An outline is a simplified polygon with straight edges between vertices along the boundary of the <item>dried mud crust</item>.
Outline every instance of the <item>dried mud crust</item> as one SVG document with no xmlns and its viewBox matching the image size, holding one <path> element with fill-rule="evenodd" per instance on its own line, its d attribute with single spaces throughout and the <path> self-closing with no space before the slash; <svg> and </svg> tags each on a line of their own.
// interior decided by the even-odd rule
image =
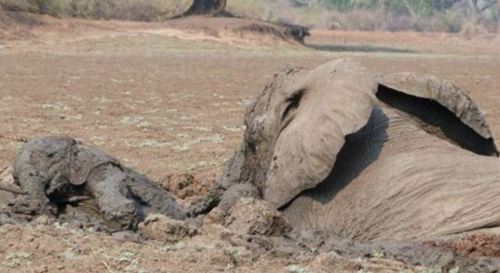
<svg viewBox="0 0 500 273">
<path fill-rule="evenodd" d="M 162 240 L 136 241 L 116 239 L 103 233 L 75 230 L 63 226 L 36 224 L 31 229 L 10 225 L 0 226 L 0 232 L 7 235 L 0 238 L 3 247 L 0 250 L 0 271 L 8 273 L 13 272 L 64 272 L 68 273 L 79 272 L 198 272 L 277 272 L 281 273 L 300 272 L 343 272 L 350 273 L 363 270 L 375 273 L 398 272 L 405 270 L 412 272 L 423 272 L 424 266 L 408 266 L 396 261 L 384 258 L 373 258 L 359 257 L 352 259 L 331 253 L 319 253 L 312 249 L 287 246 L 280 247 L 272 239 L 238 234 L 219 225 L 209 225 L 200 230 L 199 234 L 191 238 L 186 238 L 175 243 L 166 243 Z"/>
<path fill-rule="evenodd" d="M 497 272 L 500 268 L 500 259 L 495 256 L 469 255 L 457 248 L 449 247 L 442 243 L 432 241 L 424 242 L 394 241 L 377 241 L 364 243 L 329 235 L 321 232 L 300 232 L 298 233 L 293 233 L 289 236 L 300 245 L 326 252 L 333 252 L 345 257 L 355 258 L 358 257 L 382 257 L 415 266 L 422 265 L 428 268 L 433 268 L 442 272 L 478 272 Z M 458 238 L 448 241 L 449 245 L 460 244 L 465 239 Z"/>
<path fill-rule="evenodd" d="M 453 251 L 464 255 L 468 255 L 478 257 L 500 257 L 500 236 L 495 234 L 488 234 L 474 234 L 465 236 L 462 238 L 447 241 L 427 242 L 423 245 L 431 246 Z"/>
</svg>

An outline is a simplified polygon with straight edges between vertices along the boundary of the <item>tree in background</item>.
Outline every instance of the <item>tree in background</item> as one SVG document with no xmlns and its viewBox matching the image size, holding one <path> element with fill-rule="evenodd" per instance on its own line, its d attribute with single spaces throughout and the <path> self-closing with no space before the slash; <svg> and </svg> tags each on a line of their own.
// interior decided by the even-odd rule
<svg viewBox="0 0 500 273">
<path fill-rule="evenodd" d="M 184 15 L 194 15 L 199 14 L 203 15 L 212 14 L 220 14 L 224 12 L 226 7 L 226 0 L 194 0 L 190 8 L 186 11 Z"/>
<path fill-rule="evenodd" d="M 476 18 L 479 18 L 483 16 L 483 14 L 489 10 L 497 4 L 497 0 L 467 0 L 468 5 L 470 10 Z"/>
<path fill-rule="evenodd" d="M 429 15 L 436 11 L 440 12 L 445 11 L 457 5 L 461 5 L 476 14 L 481 14 L 497 5 L 497 0 L 311 0 L 307 1 L 303 0 L 299 2 L 306 2 L 311 4 L 318 3 L 324 4 L 327 7 L 342 11 L 358 8 L 371 9 L 379 9 L 381 8 L 389 12 L 405 12 L 413 13 L 416 15 Z"/>
</svg>

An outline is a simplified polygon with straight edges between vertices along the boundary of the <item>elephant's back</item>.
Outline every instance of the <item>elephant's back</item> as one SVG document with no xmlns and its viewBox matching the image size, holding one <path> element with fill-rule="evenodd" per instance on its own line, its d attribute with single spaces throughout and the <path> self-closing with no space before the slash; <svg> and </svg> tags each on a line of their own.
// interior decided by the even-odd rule
<svg viewBox="0 0 500 273">
<path fill-rule="evenodd" d="M 375 109 L 367 126 L 357 133 L 347 137 L 346 144 L 343 148 L 328 179 L 314 189 L 307 191 L 298 197 L 285 209 L 285 213 L 294 227 L 301 229 L 312 228 L 362 240 L 385 239 L 420 239 L 466 231 L 495 223 L 498 217 L 495 212 L 500 204 L 496 199 L 500 193 L 500 172 L 498 159 L 492 157 L 480 156 L 456 146 L 447 141 L 423 131 L 415 124 L 392 109 L 382 107 Z"/>
</svg>

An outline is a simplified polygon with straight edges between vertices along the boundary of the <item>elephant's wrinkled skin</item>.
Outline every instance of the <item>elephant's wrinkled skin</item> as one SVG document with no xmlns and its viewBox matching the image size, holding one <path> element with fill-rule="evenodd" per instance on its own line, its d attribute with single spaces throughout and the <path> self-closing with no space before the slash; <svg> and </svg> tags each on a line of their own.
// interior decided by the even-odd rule
<svg viewBox="0 0 500 273">
<path fill-rule="evenodd" d="M 179 219 L 185 218 L 185 214 L 180 206 L 176 202 L 165 190 L 151 182 L 148 178 L 132 170 L 121 165 L 117 160 L 98 150 L 92 148 L 70 138 L 60 137 L 48 137 L 29 141 L 22 148 L 15 161 L 13 173 L 14 179 L 26 195 L 21 196 L 14 208 L 18 213 L 34 214 L 43 213 L 56 214 L 65 213 L 61 206 L 67 204 L 78 205 L 79 200 L 93 199 L 98 210 L 106 224 L 117 230 L 135 228 L 139 222 L 143 220 L 146 214 L 151 212 L 160 213 Z"/>
<path fill-rule="evenodd" d="M 248 108 L 245 117 L 246 132 L 241 147 L 229 162 L 219 185 L 225 190 L 220 207 L 229 207 L 239 195 L 253 195 L 263 198 L 285 213 L 294 228 L 322 230 L 337 235 L 362 240 L 389 239 L 423 239 L 500 226 L 500 161 L 495 157 L 498 153 L 484 116 L 474 102 L 457 86 L 430 76 L 405 73 L 381 75 L 368 71 L 356 63 L 346 60 L 336 60 L 311 70 L 295 69 L 282 72 L 259 94 Z"/>
</svg>

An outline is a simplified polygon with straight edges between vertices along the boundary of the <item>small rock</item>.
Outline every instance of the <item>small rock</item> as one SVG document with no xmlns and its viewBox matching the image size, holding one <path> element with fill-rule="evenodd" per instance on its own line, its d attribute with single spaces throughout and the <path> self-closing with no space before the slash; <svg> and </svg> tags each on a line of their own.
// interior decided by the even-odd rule
<svg viewBox="0 0 500 273">
<path fill-rule="evenodd" d="M 145 221 L 139 224 L 139 232 L 144 238 L 152 240 L 157 240 L 162 241 L 168 243 L 174 243 L 180 241 L 185 238 L 194 236 L 198 234 L 198 230 L 191 225 L 183 221 L 175 220 L 163 215 L 157 214 L 150 214 L 145 220 Z"/>
<path fill-rule="evenodd" d="M 322 273 L 333 272 L 345 273 L 352 272 L 361 272 L 362 268 L 359 263 L 353 260 L 343 257 L 337 255 L 332 253 L 322 253 L 316 257 L 310 264 L 311 270 L 314 272 Z"/>
<path fill-rule="evenodd" d="M 34 224 L 37 225 L 47 225 L 51 223 L 51 221 L 49 217 L 45 215 L 43 215 L 38 217 L 34 220 Z"/>
<path fill-rule="evenodd" d="M 162 184 L 166 190 L 173 194 L 177 197 L 181 199 L 185 199 L 197 195 L 201 195 L 206 193 L 207 189 L 203 182 L 196 179 L 193 175 L 187 174 L 181 174 L 179 175 L 170 175 L 163 179 Z"/>
<path fill-rule="evenodd" d="M 223 211 L 218 208 L 213 208 L 203 219 L 203 223 L 204 225 L 211 224 L 224 224 L 225 220 L 225 215 Z"/>
<path fill-rule="evenodd" d="M 9 224 L 13 225 L 17 223 L 16 222 L 15 219 L 12 218 L 8 215 L 4 213 L 0 213 L 0 226 L 2 225 Z"/>
<path fill-rule="evenodd" d="M 229 217 L 226 218 L 226 224 L 228 228 L 243 234 L 254 235 L 276 236 L 280 236 L 290 230 L 289 224 L 280 212 L 274 209 L 265 201 L 252 198 L 241 198 L 229 211 Z"/>
<path fill-rule="evenodd" d="M 111 235 L 114 240 L 125 242 L 134 242 L 139 243 L 142 241 L 140 235 L 136 233 L 129 231 L 119 231 L 121 232 L 116 232 Z"/>
<path fill-rule="evenodd" d="M 12 167 L 5 167 L 7 168 L 0 169 L 0 184 L 5 185 L 10 185 L 17 186 L 14 181 L 13 177 L 12 176 Z"/>
<path fill-rule="evenodd" d="M 49 272 L 48 267 L 47 265 L 42 265 L 44 266 L 41 266 L 33 270 L 33 272 L 40 273 L 44 273 Z"/>
</svg>

